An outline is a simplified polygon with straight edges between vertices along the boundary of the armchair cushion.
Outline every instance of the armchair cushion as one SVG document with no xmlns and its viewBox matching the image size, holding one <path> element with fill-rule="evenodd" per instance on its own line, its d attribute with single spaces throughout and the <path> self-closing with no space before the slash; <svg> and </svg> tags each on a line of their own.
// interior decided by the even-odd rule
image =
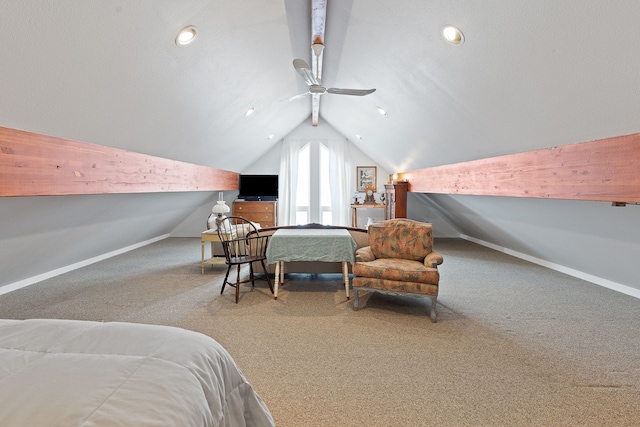
<svg viewBox="0 0 640 427">
<path fill-rule="evenodd" d="M 371 249 L 375 258 L 393 258 L 408 259 L 422 262 L 427 255 L 432 252 L 433 239 L 432 238 L 432 228 L 430 224 L 404 219 L 397 219 L 395 220 L 372 224 L 369 228 L 369 238 Z"/>
<path fill-rule="evenodd" d="M 439 273 L 437 269 L 425 266 L 422 262 L 402 259 L 383 258 L 368 262 L 357 262 L 353 267 L 353 272 L 356 277 L 363 277 L 388 280 L 407 282 L 414 282 L 432 284 L 438 284 L 439 280 Z"/>
</svg>

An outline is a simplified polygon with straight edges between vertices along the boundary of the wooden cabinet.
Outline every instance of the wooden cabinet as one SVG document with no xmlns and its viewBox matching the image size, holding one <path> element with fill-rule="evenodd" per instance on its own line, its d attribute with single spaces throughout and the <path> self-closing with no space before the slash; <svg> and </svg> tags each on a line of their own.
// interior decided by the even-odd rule
<svg viewBox="0 0 640 427">
<path fill-rule="evenodd" d="M 385 184 L 385 198 L 386 202 L 385 219 L 403 218 L 407 218 L 407 202 L 408 182 L 399 182 L 395 184 Z"/>
<path fill-rule="evenodd" d="M 269 227 L 275 227 L 277 224 L 277 201 L 234 201 L 232 204 L 232 215 L 243 217 L 253 222 L 259 223 L 262 228 Z"/>
</svg>

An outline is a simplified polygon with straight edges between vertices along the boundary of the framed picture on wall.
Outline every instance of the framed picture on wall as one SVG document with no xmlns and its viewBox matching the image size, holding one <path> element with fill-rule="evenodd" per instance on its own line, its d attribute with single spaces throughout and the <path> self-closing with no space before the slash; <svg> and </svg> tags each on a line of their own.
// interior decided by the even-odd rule
<svg viewBox="0 0 640 427">
<path fill-rule="evenodd" d="M 376 175 L 377 173 L 376 166 L 360 166 L 356 167 L 356 179 L 357 187 L 357 191 L 362 192 L 366 191 L 366 188 L 369 187 L 377 188 L 376 181 Z"/>
</svg>

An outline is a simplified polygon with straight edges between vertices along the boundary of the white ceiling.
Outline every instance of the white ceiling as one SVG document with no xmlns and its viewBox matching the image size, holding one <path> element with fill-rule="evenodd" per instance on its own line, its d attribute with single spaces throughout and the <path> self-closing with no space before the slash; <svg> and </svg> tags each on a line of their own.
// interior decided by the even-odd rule
<svg viewBox="0 0 640 427">
<path fill-rule="evenodd" d="M 640 57 L 640 3 L 636 0 L 543 0 L 527 1 L 505 0 L 328 0 L 322 83 L 329 87 L 378 89 L 366 98 L 323 94 L 320 105 L 320 122 L 333 127 L 387 170 L 407 170 L 640 132 L 638 113 Z M 311 59 L 310 0 L 109 0 L 105 1 L 49 0 L 3 0 L 0 9 L 0 125 L 241 172 L 301 123 L 309 123 L 311 133 L 311 98 L 286 103 L 281 100 L 305 91 L 306 86 L 291 64 L 294 58 Z M 440 37 L 440 28 L 451 23 L 463 30 L 467 41 L 461 46 L 451 46 Z M 189 24 L 199 29 L 197 40 L 189 47 L 179 47 L 173 42 L 178 31 Z M 378 105 L 388 111 L 387 118 L 376 113 Z M 255 107 L 255 115 L 244 117 L 245 109 Z"/>
</svg>

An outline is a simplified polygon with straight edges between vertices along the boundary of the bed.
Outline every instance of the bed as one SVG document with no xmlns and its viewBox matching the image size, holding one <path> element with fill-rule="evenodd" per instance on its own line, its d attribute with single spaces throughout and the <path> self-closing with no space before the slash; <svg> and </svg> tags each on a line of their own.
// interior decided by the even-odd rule
<svg viewBox="0 0 640 427">
<path fill-rule="evenodd" d="M 9 320 L 0 319 L 0 426 L 7 426 L 230 426 L 273 426 L 274 422 L 266 405 L 247 381 L 228 352 L 218 343 L 206 335 L 173 327 L 113 322 L 97 322 L 47 319 Z"/>
</svg>

